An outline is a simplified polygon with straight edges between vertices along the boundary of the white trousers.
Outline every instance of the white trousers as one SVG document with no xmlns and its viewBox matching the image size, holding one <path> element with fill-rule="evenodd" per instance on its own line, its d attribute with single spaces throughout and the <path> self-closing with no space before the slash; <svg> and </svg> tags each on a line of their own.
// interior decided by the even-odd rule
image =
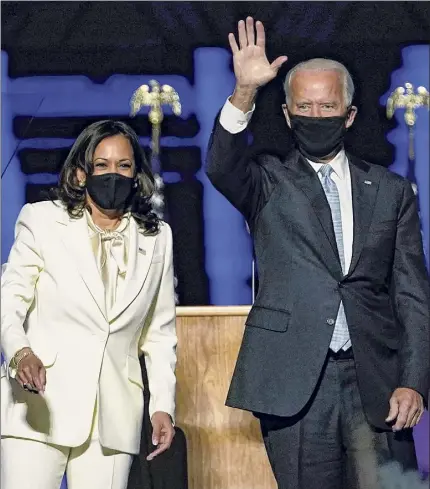
<svg viewBox="0 0 430 489">
<path fill-rule="evenodd" d="M 132 460 L 132 455 L 104 448 L 99 443 L 97 415 L 95 410 L 93 425 L 90 437 L 84 445 L 74 448 L 52 445 L 31 440 L 9 437 L 1 438 L 1 489 L 59 489 L 64 475 L 66 472 L 68 489 L 126 489 Z"/>
</svg>

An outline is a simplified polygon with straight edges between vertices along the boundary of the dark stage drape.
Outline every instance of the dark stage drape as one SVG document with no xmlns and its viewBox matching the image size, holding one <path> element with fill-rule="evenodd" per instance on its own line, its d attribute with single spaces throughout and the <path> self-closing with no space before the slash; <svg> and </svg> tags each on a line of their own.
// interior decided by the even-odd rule
<svg viewBox="0 0 430 489">
<path fill-rule="evenodd" d="M 394 147 L 384 137 L 396 125 L 396 121 L 388 121 L 379 100 L 389 87 L 391 73 L 401 65 L 401 50 L 404 46 L 429 42 L 430 10 L 426 2 L 35 2 L 2 2 L 2 49 L 9 54 L 9 74 L 11 78 L 47 75 L 83 75 L 100 84 L 113 74 L 177 74 L 194 82 L 194 48 L 205 46 L 216 46 L 228 49 L 227 33 L 235 30 L 237 21 L 250 14 L 265 23 L 267 32 L 267 47 L 269 60 L 284 53 L 290 57 L 278 78 L 261 91 L 252 125 L 255 137 L 250 152 L 257 152 L 265 149 L 282 154 L 288 152 L 292 142 L 281 111 L 283 101 L 282 78 L 288 68 L 307 57 L 328 56 L 345 63 L 353 75 L 357 89 L 354 103 L 358 106 L 359 114 L 347 140 L 348 148 L 359 157 L 387 166 L 393 162 Z M 162 171 L 177 171 L 181 177 L 180 181 L 166 184 L 165 191 L 168 213 L 174 236 L 174 254 L 180 305 L 211 304 L 210 285 L 205 269 L 203 187 L 195 175 L 202 167 L 201 146 L 163 148 L 161 155 Z M 33 138 L 75 138 L 82 128 L 93 121 L 94 117 L 40 117 L 31 114 L 14 118 L 13 127 L 17 141 L 27 141 Z M 30 175 L 41 173 L 57 173 L 67 152 L 63 149 L 39 149 L 30 146 L 18 152 L 23 173 Z M 199 120 L 192 114 L 184 119 L 167 116 L 162 126 L 162 135 L 183 138 L 194 137 L 199 131 Z M 150 125 L 145 115 L 132 120 L 106 112 L 105 117 L 125 120 L 133 126 L 140 136 L 150 136 Z M 30 182 L 27 186 L 26 198 L 30 203 L 43 198 L 44 185 Z"/>
</svg>

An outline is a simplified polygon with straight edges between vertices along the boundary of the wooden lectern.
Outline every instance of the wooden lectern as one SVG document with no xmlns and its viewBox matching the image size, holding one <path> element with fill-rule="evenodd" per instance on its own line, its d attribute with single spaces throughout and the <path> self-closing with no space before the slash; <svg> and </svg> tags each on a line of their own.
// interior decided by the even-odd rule
<svg viewBox="0 0 430 489">
<path fill-rule="evenodd" d="M 226 407 L 225 401 L 236 361 L 244 330 L 245 320 L 250 308 L 245 306 L 219 307 L 211 306 L 202 307 L 177 307 L 178 352 L 177 386 L 177 424 L 185 433 L 187 441 L 188 473 L 189 489 L 277 489 L 264 448 L 258 420 L 250 413 Z"/>
</svg>

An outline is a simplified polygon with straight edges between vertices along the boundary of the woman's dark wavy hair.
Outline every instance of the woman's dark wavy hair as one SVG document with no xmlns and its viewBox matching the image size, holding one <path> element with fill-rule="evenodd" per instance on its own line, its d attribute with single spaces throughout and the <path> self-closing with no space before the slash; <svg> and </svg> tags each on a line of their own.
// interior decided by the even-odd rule
<svg viewBox="0 0 430 489">
<path fill-rule="evenodd" d="M 152 209 L 151 198 L 155 190 L 155 184 L 153 175 L 137 136 L 133 129 L 123 122 L 107 120 L 103 120 L 92 124 L 83 130 L 74 143 L 60 173 L 59 184 L 57 188 L 53 190 L 53 198 L 59 199 L 66 208 L 71 217 L 78 218 L 82 217 L 86 207 L 86 189 L 79 186 L 77 175 L 77 169 L 84 171 L 86 175 L 91 175 L 93 171 L 93 156 L 96 148 L 103 139 L 117 135 L 122 135 L 127 138 L 133 149 L 135 165 L 135 177 L 136 186 L 125 212 L 130 212 L 142 229 L 148 234 L 156 234 L 159 229 L 159 219 Z"/>
</svg>

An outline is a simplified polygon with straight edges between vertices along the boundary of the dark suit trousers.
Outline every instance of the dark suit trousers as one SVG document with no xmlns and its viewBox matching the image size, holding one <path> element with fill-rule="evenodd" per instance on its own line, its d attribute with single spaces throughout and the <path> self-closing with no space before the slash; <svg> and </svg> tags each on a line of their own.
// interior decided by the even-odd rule
<svg viewBox="0 0 430 489">
<path fill-rule="evenodd" d="M 385 463 L 396 461 L 400 463 L 404 469 L 417 469 L 417 464 L 411 429 L 396 433 L 390 431 L 386 432 L 372 428 L 365 418 L 358 389 L 354 360 L 328 358 L 326 362 L 317 386 L 310 401 L 297 416 L 285 418 L 266 416 L 260 417 L 265 445 L 279 489 L 379 489 L 386 486 L 380 479 L 386 472 Z"/>
</svg>

